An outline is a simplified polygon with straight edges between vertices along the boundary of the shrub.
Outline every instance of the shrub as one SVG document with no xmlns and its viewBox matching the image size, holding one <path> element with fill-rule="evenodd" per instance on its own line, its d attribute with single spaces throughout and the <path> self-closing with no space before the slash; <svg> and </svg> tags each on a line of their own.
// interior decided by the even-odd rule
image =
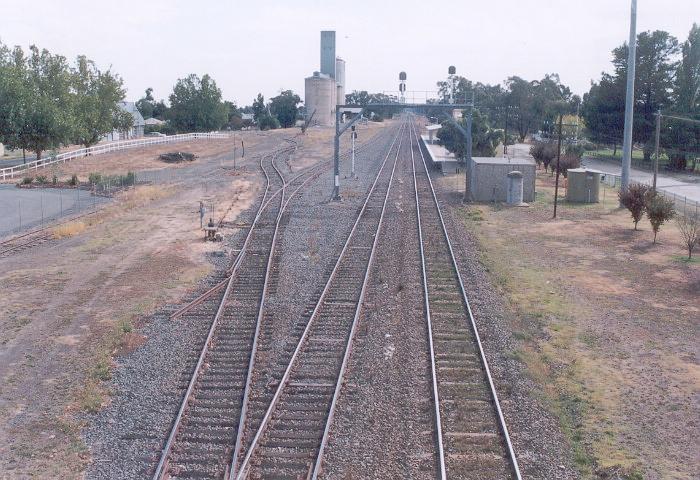
<svg viewBox="0 0 700 480">
<path fill-rule="evenodd" d="M 56 175 L 53 175 L 52 180 L 53 185 L 57 185 L 58 183 L 58 179 Z"/>
<path fill-rule="evenodd" d="M 39 184 L 46 184 L 48 181 L 47 177 L 43 175 L 40 175 L 36 177 L 36 182 Z"/>
<path fill-rule="evenodd" d="M 650 187 L 646 185 L 638 183 L 631 183 L 626 190 L 620 190 L 618 194 L 619 200 L 622 205 L 629 210 L 634 222 L 634 230 L 637 230 L 638 223 L 641 219 L 646 209 L 647 198 Z"/>
<path fill-rule="evenodd" d="M 700 215 L 696 214 L 689 214 L 684 216 L 678 216 L 677 221 L 679 229 L 685 245 L 688 251 L 688 259 L 692 259 L 692 254 L 695 247 L 700 245 Z"/>
<path fill-rule="evenodd" d="M 102 178 L 101 174 L 97 173 L 90 173 L 89 176 L 88 180 L 90 184 L 96 185 L 100 183 L 101 183 Z"/>
<path fill-rule="evenodd" d="M 26 185 L 28 185 L 32 183 L 33 181 L 33 177 L 28 176 L 23 178 L 21 184 Z"/>
<path fill-rule="evenodd" d="M 582 157 L 585 150 L 583 145 L 579 144 L 571 144 L 567 146 L 565 151 L 567 156 L 572 155 L 570 156 L 574 156 L 580 160 L 581 156 Z"/>
<path fill-rule="evenodd" d="M 69 185 L 74 186 L 76 186 L 80 183 L 76 174 L 73 174 L 69 182 Z"/>
<path fill-rule="evenodd" d="M 554 143 L 548 142 L 536 142 L 531 146 L 530 153 L 536 161 L 538 166 L 543 165 L 545 170 L 548 169 L 552 161 L 557 155 L 557 147 Z"/>
<path fill-rule="evenodd" d="M 655 195 L 648 195 L 646 208 L 647 216 L 652 226 L 654 233 L 654 238 L 653 243 L 656 243 L 657 234 L 662 224 L 671 219 L 675 216 L 674 202 L 662 196 L 655 194 Z"/>
<path fill-rule="evenodd" d="M 559 167 L 559 171 L 566 179 L 568 170 L 571 169 L 580 167 L 581 162 L 579 157 L 575 155 L 568 153 L 560 157 Z M 556 171 L 556 161 L 552 161 L 552 169 Z"/>
</svg>

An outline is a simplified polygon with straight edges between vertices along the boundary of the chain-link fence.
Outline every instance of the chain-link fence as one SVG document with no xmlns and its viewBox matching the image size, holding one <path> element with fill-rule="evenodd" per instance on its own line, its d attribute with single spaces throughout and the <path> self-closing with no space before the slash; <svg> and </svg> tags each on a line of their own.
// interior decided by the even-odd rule
<svg viewBox="0 0 700 480">
<path fill-rule="evenodd" d="M 657 193 L 673 201 L 677 212 L 682 215 L 691 214 L 700 215 L 700 202 L 678 194 L 664 190 L 657 185 Z M 621 175 L 606 173 L 601 176 L 601 182 L 610 187 L 617 188 L 621 187 Z M 652 182 L 645 180 L 636 180 L 632 183 L 640 183 L 652 186 Z"/>
</svg>

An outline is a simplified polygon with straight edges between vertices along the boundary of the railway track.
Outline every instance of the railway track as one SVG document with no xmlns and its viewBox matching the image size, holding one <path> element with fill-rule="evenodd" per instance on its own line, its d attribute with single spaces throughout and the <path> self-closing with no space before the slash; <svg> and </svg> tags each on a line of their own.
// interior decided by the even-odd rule
<svg viewBox="0 0 700 480">
<path fill-rule="evenodd" d="M 268 274 L 268 264 L 278 226 L 278 218 L 282 211 L 287 190 L 298 177 L 288 184 L 275 164 L 275 159 L 289 149 L 283 149 L 261 159 L 260 165 L 266 179 L 266 186 L 259 209 L 252 223 L 240 254 L 236 258 L 231 273 L 226 280 L 226 288 L 218 303 L 205 343 L 190 379 L 179 411 L 163 450 L 153 478 L 220 478 L 224 474 L 231 447 L 231 439 L 234 435 L 254 341 L 258 311 L 264 299 L 264 289 Z M 211 317 L 211 300 L 197 305 L 195 314 Z"/>
<path fill-rule="evenodd" d="M 435 408 L 436 438 L 441 478 L 480 479 L 521 479 L 519 469 L 495 388 L 449 237 L 413 122 L 411 126 L 411 158 L 413 165 L 417 226 L 420 243 L 422 278 L 431 363 L 433 402 Z"/>
<path fill-rule="evenodd" d="M 340 390 L 357 320 L 360 314 L 369 273 L 401 145 L 402 126 L 390 147 L 324 288 L 271 398 L 251 398 L 247 407 L 250 411 L 242 420 L 231 465 L 230 478 L 304 478 L 318 472 L 323 448 Z"/>
<path fill-rule="evenodd" d="M 152 478 L 221 478 L 226 474 L 240 418 L 245 418 L 245 407 L 255 356 L 267 292 L 276 282 L 274 258 L 276 240 L 282 227 L 282 217 L 291 199 L 309 182 L 319 176 L 330 163 L 319 163 L 286 181 L 275 161 L 297 147 L 290 145 L 269 158 L 261 158 L 261 167 L 267 180 L 262 200 L 242 246 L 227 275 L 206 292 L 173 314 L 212 320 L 207 338 L 196 362 L 190 371 L 194 372 L 188 380 L 184 397 Z"/>
</svg>

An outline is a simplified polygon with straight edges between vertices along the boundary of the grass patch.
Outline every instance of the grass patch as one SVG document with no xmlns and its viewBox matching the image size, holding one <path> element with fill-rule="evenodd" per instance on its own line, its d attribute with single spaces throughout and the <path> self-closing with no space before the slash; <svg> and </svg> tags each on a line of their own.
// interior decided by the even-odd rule
<svg viewBox="0 0 700 480">
<path fill-rule="evenodd" d="M 81 410 L 91 413 L 95 413 L 99 411 L 105 400 L 105 391 L 94 379 L 86 383 L 78 396 L 78 405 Z"/>
<path fill-rule="evenodd" d="M 602 433 L 612 429 L 611 416 L 617 401 L 616 393 L 610 392 L 609 386 L 615 379 L 615 373 L 599 363 L 599 339 L 594 332 L 581 329 L 577 322 L 577 316 L 586 315 L 585 306 L 578 303 L 561 288 L 557 272 L 537 263 L 524 251 L 520 251 L 507 236 L 500 233 L 497 213 L 487 208 L 483 214 L 485 227 L 478 226 L 470 220 L 466 211 L 460 211 L 464 224 L 477 236 L 481 253 L 480 259 L 491 279 L 502 291 L 516 314 L 511 328 L 519 347 L 506 353 L 507 357 L 522 362 L 527 373 L 541 388 L 543 401 L 558 421 L 571 446 L 573 464 L 585 478 L 595 475 L 599 467 L 630 468 L 632 458 L 620 441 L 619 431 L 614 431 L 610 437 Z M 552 201 L 552 195 L 545 192 L 538 192 L 536 201 L 543 203 Z M 488 225 L 496 225 L 494 230 Z"/>
<path fill-rule="evenodd" d="M 700 263 L 700 256 L 696 256 L 689 259 L 687 255 L 676 255 L 672 256 L 673 260 L 681 263 L 690 264 L 695 264 Z"/>
<path fill-rule="evenodd" d="M 55 239 L 59 239 L 71 237 L 80 234 L 86 230 L 86 226 L 84 222 L 80 221 L 76 221 L 74 222 L 70 222 L 57 226 L 52 229 L 52 234 Z"/>
</svg>

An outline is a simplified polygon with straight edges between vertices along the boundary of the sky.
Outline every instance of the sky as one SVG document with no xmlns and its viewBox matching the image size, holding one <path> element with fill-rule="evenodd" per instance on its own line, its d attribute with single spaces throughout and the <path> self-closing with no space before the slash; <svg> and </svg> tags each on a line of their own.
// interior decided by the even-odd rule
<svg viewBox="0 0 700 480">
<path fill-rule="evenodd" d="M 154 89 L 154 97 L 167 99 L 176 80 L 191 73 L 212 75 L 226 99 L 248 106 L 259 91 L 268 98 L 290 88 L 303 98 L 304 78 L 319 70 L 320 30 L 336 30 L 336 54 L 346 60 L 347 90 L 397 91 L 399 71 L 407 71 L 407 91 L 436 91 L 436 81 L 446 78 L 448 65 L 456 66 L 458 74 L 483 83 L 498 84 L 514 74 L 532 81 L 555 71 L 576 94 L 584 94 L 604 70 L 611 70 L 611 50 L 629 39 L 630 0 L 453 0 L 435 1 L 297 0 L 202 0 L 198 1 L 164 0 L 0 0 L 0 42 L 27 48 L 31 43 L 72 59 L 83 53 L 102 69 L 110 68 L 124 79 L 128 100 L 138 100 L 148 86 Z M 700 0 L 638 0 L 637 31 L 664 29 L 684 42 L 694 21 L 700 24 Z"/>
</svg>

